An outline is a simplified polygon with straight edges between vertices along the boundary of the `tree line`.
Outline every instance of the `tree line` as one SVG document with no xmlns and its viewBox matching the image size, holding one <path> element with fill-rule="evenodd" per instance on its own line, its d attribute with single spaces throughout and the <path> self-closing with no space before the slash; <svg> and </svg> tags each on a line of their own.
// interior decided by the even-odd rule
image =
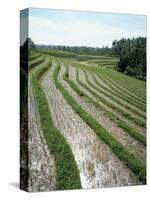
<svg viewBox="0 0 150 200">
<path fill-rule="evenodd" d="M 131 76 L 133 76 L 140 79 L 146 79 L 146 38 L 144 37 L 140 37 L 136 38 L 129 39 L 121 38 L 123 39 L 113 41 L 112 46 L 113 54 L 119 57 L 119 61 L 117 64 L 116 69 L 121 72 L 123 72 Z"/>
<path fill-rule="evenodd" d="M 58 50 L 66 52 L 74 53 L 84 55 L 84 54 L 87 55 L 111 55 L 112 53 L 112 48 L 107 47 L 109 46 L 98 47 L 94 47 L 80 46 L 73 46 L 57 45 L 36 45 L 37 47 L 44 48 L 48 48 L 52 50 Z"/>
</svg>

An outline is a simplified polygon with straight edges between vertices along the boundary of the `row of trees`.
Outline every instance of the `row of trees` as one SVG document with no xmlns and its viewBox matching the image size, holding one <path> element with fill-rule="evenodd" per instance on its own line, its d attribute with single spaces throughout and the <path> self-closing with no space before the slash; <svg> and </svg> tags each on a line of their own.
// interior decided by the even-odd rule
<svg viewBox="0 0 150 200">
<path fill-rule="evenodd" d="M 58 50 L 74 53 L 84 55 L 82 54 L 91 55 L 111 55 L 112 53 L 112 48 L 107 47 L 109 46 L 100 47 L 102 48 L 97 47 L 93 47 L 81 46 L 68 46 L 52 45 L 37 45 L 37 47 L 44 48 L 46 47 L 47 48 L 54 50 Z"/>
<path fill-rule="evenodd" d="M 121 40 L 117 41 L 118 40 L 113 41 L 112 45 L 112 49 L 114 54 L 119 57 L 119 61 L 116 67 L 117 70 L 125 73 L 132 76 L 142 79 L 146 79 L 146 38 L 144 37 L 137 37 L 139 38 L 127 39 L 122 38 Z"/>
</svg>

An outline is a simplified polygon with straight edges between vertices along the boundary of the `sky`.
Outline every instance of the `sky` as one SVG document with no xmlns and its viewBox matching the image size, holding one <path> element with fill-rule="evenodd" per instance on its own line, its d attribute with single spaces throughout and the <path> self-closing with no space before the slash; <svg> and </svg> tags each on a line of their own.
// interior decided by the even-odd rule
<svg viewBox="0 0 150 200">
<path fill-rule="evenodd" d="M 44 9 L 37 9 L 29 8 L 29 37 L 37 44 L 65 45 L 72 46 L 85 46 L 98 47 L 107 46 L 111 47 L 112 41 L 116 39 L 118 40 L 122 38 L 122 37 L 129 38 L 142 36 L 146 37 L 146 16 L 142 15 L 116 14 L 95 12 L 71 11 L 58 10 Z M 22 18 L 26 17 L 26 13 L 22 13 Z"/>
</svg>

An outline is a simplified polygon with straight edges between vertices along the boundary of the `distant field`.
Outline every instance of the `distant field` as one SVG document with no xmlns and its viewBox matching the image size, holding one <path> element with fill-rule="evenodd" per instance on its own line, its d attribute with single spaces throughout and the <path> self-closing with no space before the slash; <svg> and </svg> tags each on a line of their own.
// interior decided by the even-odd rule
<svg viewBox="0 0 150 200">
<path fill-rule="evenodd" d="M 31 50 L 29 61 L 30 84 L 33 110 L 34 114 L 38 113 L 39 117 L 33 126 L 39 123 L 41 131 L 53 161 L 51 165 L 52 171 L 51 178 L 52 182 L 50 186 L 53 189 L 90 188 L 140 184 L 146 183 L 146 88 L 146 82 L 130 77 L 114 70 L 115 66 L 118 61 L 118 57 L 108 56 L 98 56 L 80 55 L 59 51 L 55 51 L 44 49 Z M 36 129 L 38 135 L 39 128 Z"/>
</svg>

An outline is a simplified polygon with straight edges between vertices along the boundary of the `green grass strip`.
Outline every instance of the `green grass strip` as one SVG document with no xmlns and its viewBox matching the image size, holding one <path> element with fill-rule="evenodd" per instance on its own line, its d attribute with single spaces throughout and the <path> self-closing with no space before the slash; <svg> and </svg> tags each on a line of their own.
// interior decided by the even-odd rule
<svg viewBox="0 0 150 200">
<path fill-rule="evenodd" d="M 119 76 L 115 75 L 112 71 L 108 70 L 110 71 L 107 71 L 107 75 L 110 76 L 111 76 L 112 79 L 117 83 L 125 88 L 130 92 L 132 93 L 144 102 L 145 100 L 146 102 L 146 95 L 145 97 L 146 92 L 145 91 L 141 93 L 140 91 L 136 91 L 138 90 L 136 86 L 136 81 L 134 86 L 133 86 L 129 83 L 131 82 L 126 82 L 122 79 L 124 78 L 119 78 Z"/>
<path fill-rule="evenodd" d="M 69 70 L 67 65 L 65 65 L 66 67 L 66 71 L 64 75 L 63 74 L 63 79 L 68 82 L 72 89 L 75 90 L 78 95 L 82 97 L 83 96 L 85 96 L 85 94 L 78 88 L 74 82 L 69 79 Z"/>
<path fill-rule="evenodd" d="M 129 82 L 128 84 L 128 88 L 126 83 L 126 85 L 124 84 L 121 83 L 123 82 L 118 82 L 118 78 L 117 75 L 114 79 L 113 74 L 115 71 L 113 70 L 111 70 L 111 74 L 109 69 L 105 70 L 107 69 L 101 69 L 103 68 L 93 66 L 92 68 L 98 72 L 99 74 L 104 76 L 108 78 L 109 80 L 110 81 L 114 83 L 115 83 L 116 87 L 122 90 L 126 94 L 133 97 L 134 98 L 136 99 L 134 100 L 139 100 L 141 102 L 145 103 L 145 100 L 138 95 L 133 92 L 135 91 L 130 91 L 129 86 L 130 88 Z"/>
<path fill-rule="evenodd" d="M 124 91 L 123 93 L 120 88 L 119 90 L 113 83 L 114 82 L 112 82 L 107 79 L 108 78 L 99 74 L 101 73 L 97 73 L 96 70 L 90 69 L 88 67 L 88 70 L 92 71 L 92 73 L 96 74 L 100 80 L 102 80 L 111 90 L 113 94 L 114 94 L 128 103 L 135 106 L 137 108 L 143 111 L 146 111 L 146 106 L 141 104 L 140 103 L 140 102 L 136 100 L 136 99 L 126 95 Z"/>
<path fill-rule="evenodd" d="M 108 133 L 108 131 L 101 126 L 91 115 L 84 110 L 82 108 L 73 98 L 73 97 L 69 95 L 69 94 L 61 84 L 58 80 L 58 74 L 60 69 L 60 65 L 57 65 L 57 66 L 54 72 L 53 76 L 55 84 L 57 87 L 61 92 L 64 97 L 71 106 L 76 113 L 86 122 L 88 126 L 94 130 L 98 137 L 100 137 L 112 150 L 118 157 L 121 160 L 129 167 L 138 178 L 138 179 L 144 183 L 146 183 L 146 167 L 144 163 L 142 162 L 132 154 L 127 151 L 126 148 L 123 147 L 122 144 L 117 141 L 112 135 Z"/>
<path fill-rule="evenodd" d="M 120 73 L 122 72 L 113 71 L 113 75 L 115 78 L 116 76 L 118 80 L 122 81 L 125 85 L 130 86 L 130 88 L 137 92 L 141 93 L 142 95 L 145 94 L 146 85 L 145 83 L 147 82 L 133 78 L 126 75 L 125 77 L 124 74 Z M 112 74 L 112 71 L 110 70 L 106 72 L 108 72 L 108 73 Z M 139 80 L 141 84 L 139 86 L 139 82 L 138 82 Z"/>
<path fill-rule="evenodd" d="M 31 53 L 30 58 L 29 56 L 29 61 L 32 61 L 38 58 L 39 56 L 39 54 L 35 53 Z"/>
<path fill-rule="evenodd" d="M 49 66 L 46 66 L 33 75 L 32 82 L 33 89 L 34 89 L 38 107 L 38 111 L 40 116 L 40 121 L 42 129 L 44 135 L 51 153 L 54 155 L 56 167 L 56 178 L 57 186 L 56 184 L 57 189 L 61 190 L 72 189 L 76 189 L 81 188 L 80 178 L 79 176 L 79 172 L 70 147 L 67 142 L 65 138 L 54 125 L 52 119 L 49 109 L 48 103 L 47 101 L 44 93 L 39 82 L 39 80 L 43 73 L 47 70 L 48 70 Z"/>
<path fill-rule="evenodd" d="M 31 69 L 35 67 L 43 62 L 44 62 L 44 61 L 46 57 L 43 55 L 42 56 L 38 56 L 40 57 L 30 62 L 29 63 L 29 69 Z"/>
</svg>

